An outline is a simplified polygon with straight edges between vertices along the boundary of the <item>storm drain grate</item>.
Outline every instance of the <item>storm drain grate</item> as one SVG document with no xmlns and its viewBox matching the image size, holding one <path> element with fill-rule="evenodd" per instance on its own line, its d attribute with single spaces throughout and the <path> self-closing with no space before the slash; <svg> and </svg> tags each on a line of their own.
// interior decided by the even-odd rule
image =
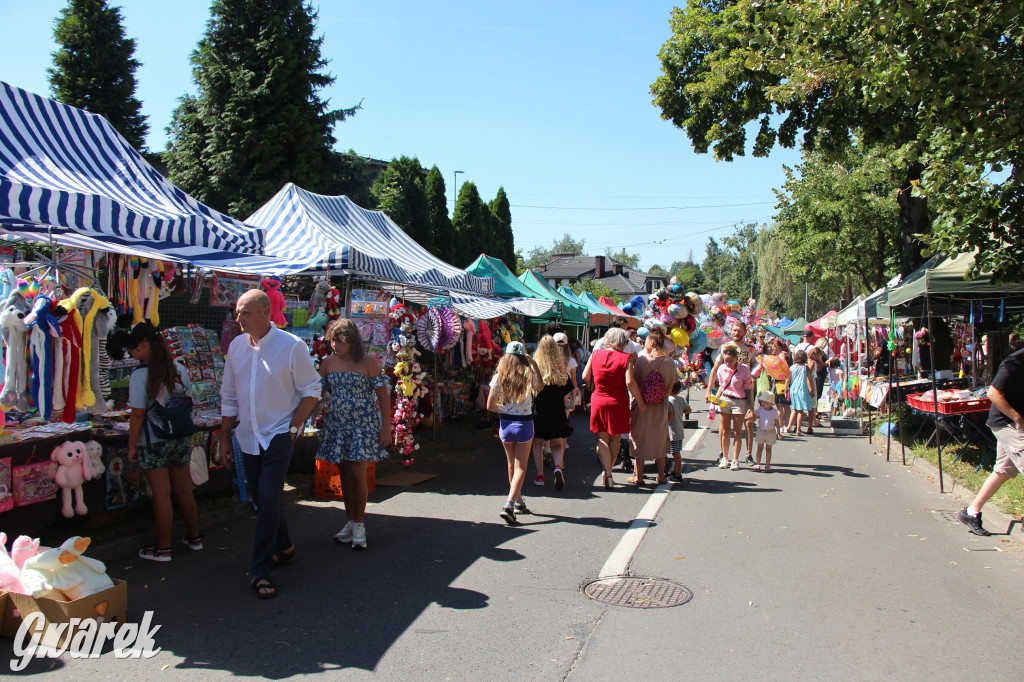
<svg viewBox="0 0 1024 682">
<path fill-rule="evenodd" d="M 665 579 L 634 577 L 610 577 L 597 579 L 584 585 L 583 593 L 591 599 L 612 605 L 636 608 L 663 608 L 687 604 L 693 597 L 693 592 L 686 587 Z"/>
<path fill-rule="evenodd" d="M 949 511 L 951 510 L 929 510 L 929 514 L 930 513 L 937 516 L 946 521 L 951 522 L 959 522 L 957 510 Z"/>
</svg>

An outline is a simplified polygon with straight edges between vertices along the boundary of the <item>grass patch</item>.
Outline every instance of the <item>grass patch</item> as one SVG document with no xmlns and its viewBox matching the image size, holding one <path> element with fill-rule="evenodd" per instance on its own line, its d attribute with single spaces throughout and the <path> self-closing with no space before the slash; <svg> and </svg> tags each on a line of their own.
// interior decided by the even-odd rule
<svg viewBox="0 0 1024 682">
<path fill-rule="evenodd" d="M 954 479 L 957 483 L 976 493 L 992 471 L 995 460 L 994 454 L 979 471 L 974 471 L 987 453 L 988 449 L 973 445 L 968 446 L 959 461 L 953 461 L 960 448 L 959 444 L 948 442 L 945 432 L 943 438 L 943 470 L 944 476 Z M 990 501 L 1004 512 L 1018 518 L 1024 516 L 1024 476 L 1019 476 L 1004 483 Z M 926 447 L 925 443 L 932 430 L 928 425 L 921 429 L 922 438 L 911 439 L 909 434 L 914 434 L 922 423 L 922 417 L 904 413 L 904 433 L 909 435 L 906 443 L 908 454 L 925 459 L 934 465 L 938 465 L 937 451 L 934 444 Z M 895 444 L 899 443 L 902 436 L 898 433 L 894 438 Z M 878 436 L 884 439 L 884 435 Z"/>
</svg>

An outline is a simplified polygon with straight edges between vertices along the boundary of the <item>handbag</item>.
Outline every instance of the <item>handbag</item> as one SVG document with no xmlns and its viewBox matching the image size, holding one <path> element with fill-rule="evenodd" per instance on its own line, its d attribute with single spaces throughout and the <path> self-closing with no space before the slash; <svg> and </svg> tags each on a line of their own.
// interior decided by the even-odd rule
<svg viewBox="0 0 1024 682">
<path fill-rule="evenodd" d="M 146 410 L 146 421 L 149 427 L 145 430 L 147 446 L 152 447 L 150 432 L 157 437 L 165 440 L 176 439 L 190 436 L 194 434 L 196 430 L 192 417 L 193 405 L 192 393 L 181 380 L 179 375 L 179 379 L 175 384 L 175 391 L 166 391 L 166 387 L 160 392 L 166 394 L 165 402 L 161 403 L 157 395 Z M 179 385 L 181 389 L 181 395 L 176 395 Z"/>
<path fill-rule="evenodd" d="M 58 466 L 56 461 L 44 461 L 34 455 L 25 463 L 12 468 L 13 503 L 17 508 L 56 498 L 58 487 L 54 479 Z"/>
</svg>

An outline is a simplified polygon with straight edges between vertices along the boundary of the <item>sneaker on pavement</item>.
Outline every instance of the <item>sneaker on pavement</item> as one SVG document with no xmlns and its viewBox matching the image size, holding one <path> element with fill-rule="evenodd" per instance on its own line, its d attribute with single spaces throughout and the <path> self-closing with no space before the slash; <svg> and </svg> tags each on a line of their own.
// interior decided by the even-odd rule
<svg viewBox="0 0 1024 682">
<path fill-rule="evenodd" d="M 353 521 L 348 521 L 344 527 L 334 536 L 335 542 L 341 544 L 347 544 L 352 541 L 353 533 Z"/>
<path fill-rule="evenodd" d="M 756 463 L 753 467 L 753 471 L 758 472 L 759 472 L 762 470 L 761 465 L 757 464 Z"/>
<path fill-rule="evenodd" d="M 958 520 L 968 526 L 971 533 L 980 536 L 989 536 L 992 534 L 983 528 L 982 521 L 982 515 L 980 512 L 975 516 L 970 515 L 966 507 L 957 514 Z"/>
<path fill-rule="evenodd" d="M 514 512 L 517 514 L 531 514 L 531 512 L 528 508 L 524 500 L 520 499 L 514 503 Z"/>
<path fill-rule="evenodd" d="M 729 461 L 726 457 L 722 456 L 719 461 L 718 468 L 720 468 L 725 469 L 729 467 Z"/>
<path fill-rule="evenodd" d="M 501 518 L 505 521 L 507 526 L 513 527 L 522 525 L 517 519 L 514 509 L 511 507 L 503 507 L 500 513 Z"/>
<path fill-rule="evenodd" d="M 186 536 L 182 537 L 180 541 L 185 546 L 194 551 L 198 551 L 204 548 L 202 535 L 198 535 L 197 537 L 193 538 Z"/>
<path fill-rule="evenodd" d="M 545 477 L 542 475 L 537 475 L 534 480 L 534 485 L 537 486 L 544 486 L 545 484 Z"/>
<path fill-rule="evenodd" d="M 555 489 L 561 491 L 564 487 L 564 477 L 563 470 L 559 467 L 554 468 L 554 485 Z"/>
<path fill-rule="evenodd" d="M 667 478 L 669 482 L 676 483 L 681 483 L 683 480 L 682 476 L 673 472 L 668 474 Z"/>
<path fill-rule="evenodd" d="M 755 461 L 750 453 L 747 453 L 745 463 L 751 466 L 755 466 Z"/>
<path fill-rule="evenodd" d="M 764 472 L 771 472 L 772 470 L 772 469 L 771 465 L 765 465 L 764 470 Z"/>
<path fill-rule="evenodd" d="M 738 461 L 739 460 L 733 460 L 730 467 L 729 466 L 730 470 L 739 470 L 740 468 Z"/>
</svg>

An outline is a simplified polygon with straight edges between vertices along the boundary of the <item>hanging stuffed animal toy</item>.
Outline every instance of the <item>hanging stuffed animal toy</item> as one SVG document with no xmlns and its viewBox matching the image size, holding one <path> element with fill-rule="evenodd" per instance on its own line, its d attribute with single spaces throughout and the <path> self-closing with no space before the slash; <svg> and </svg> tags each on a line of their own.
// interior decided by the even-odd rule
<svg viewBox="0 0 1024 682">
<path fill-rule="evenodd" d="M 17 285 L 16 276 L 12 270 L 4 266 L 0 266 L 0 301 L 5 301 L 9 298 L 11 293 L 15 290 Z"/>
<path fill-rule="evenodd" d="M 0 395 L 0 404 L 5 408 L 17 408 L 20 412 L 29 409 L 29 402 L 27 396 L 26 327 L 24 319 L 29 311 L 28 302 L 19 291 L 15 290 L 9 297 L 6 305 L 0 315 L 0 332 L 7 350 L 5 375 L 3 391 Z"/>
<path fill-rule="evenodd" d="M 476 344 L 475 353 L 476 358 L 474 364 L 485 366 L 495 363 L 499 358 L 500 350 L 493 340 L 491 329 L 486 321 L 480 320 L 477 324 Z"/>
<path fill-rule="evenodd" d="M 82 351 L 82 331 L 83 325 L 81 316 L 71 299 L 63 299 L 57 305 L 55 309 L 60 321 L 60 336 L 55 350 L 54 373 L 53 410 L 61 414 L 61 420 L 67 423 L 74 423 L 76 416 L 76 408 L 80 379 L 80 371 Z"/>
<path fill-rule="evenodd" d="M 271 308 L 271 322 L 281 329 L 287 328 L 287 321 L 285 316 L 286 302 L 284 297 L 280 290 L 281 282 L 279 278 L 266 278 L 261 281 L 261 286 L 264 291 L 270 300 Z"/>
<path fill-rule="evenodd" d="M 53 479 L 62 490 L 62 507 L 61 512 L 64 517 L 71 518 L 77 513 L 83 516 L 89 512 L 84 502 L 83 484 L 94 477 L 91 467 L 91 461 L 85 443 L 77 441 L 69 441 L 58 446 L 51 452 L 51 460 L 57 462 L 58 468 Z M 77 503 L 72 508 L 72 497 L 73 493 Z"/>
<path fill-rule="evenodd" d="M 107 351 L 107 340 L 109 332 L 116 326 L 117 315 L 114 306 L 109 306 L 97 316 L 96 331 L 98 341 L 99 359 L 98 365 L 99 369 L 100 394 L 104 402 L 110 398 L 111 393 L 109 380 L 110 358 Z"/>
<path fill-rule="evenodd" d="M 315 314 L 308 320 L 307 325 L 314 334 L 321 335 L 323 334 L 329 321 L 326 311 L 322 310 Z"/>
<path fill-rule="evenodd" d="M 86 408 L 92 415 L 106 411 L 106 405 L 100 394 L 99 339 L 98 334 L 102 331 L 105 337 L 109 327 L 106 309 L 110 307 L 108 300 L 97 291 L 87 288 L 80 288 L 73 293 L 70 300 L 77 309 L 82 318 L 83 325 L 82 358 L 79 389 L 76 398 L 76 406 Z"/>
<path fill-rule="evenodd" d="M 336 288 L 330 287 L 326 295 L 326 311 L 329 319 L 334 320 L 340 318 L 341 314 L 341 292 Z"/>
<path fill-rule="evenodd" d="M 100 443 L 94 440 L 89 440 L 85 444 L 88 462 L 88 467 L 92 474 L 91 478 L 96 479 L 102 477 L 105 472 L 105 466 L 102 459 L 102 447 Z"/>
<path fill-rule="evenodd" d="M 42 418 L 49 421 L 53 408 L 55 348 L 60 344 L 56 340 L 60 335 L 60 321 L 54 313 L 52 299 L 43 295 L 37 295 L 31 311 L 24 319 L 25 324 L 29 331 L 32 367 L 31 394 Z"/>
<path fill-rule="evenodd" d="M 422 415 L 418 409 L 420 398 L 428 392 L 422 381 L 425 376 L 415 358 L 419 353 L 415 348 L 415 332 L 411 322 L 407 321 L 402 324 L 398 340 L 393 343 L 391 347 L 396 354 L 394 373 L 396 381 L 392 421 L 394 441 L 398 448 L 405 466 L 411 466 L 413 462 L 413 454 L 420 446 L 414 439 L 413 430 L 422 420 Z"/>
<path fill-rule="evenodd" d="M 309 312 L 311 317 L 321 310 L 326 310 L 326 299 L 327 293 L 330 287 L 326 276 L 318 276 L 314 278 L 314 290 L 311 296 Z"/>
</svg>

